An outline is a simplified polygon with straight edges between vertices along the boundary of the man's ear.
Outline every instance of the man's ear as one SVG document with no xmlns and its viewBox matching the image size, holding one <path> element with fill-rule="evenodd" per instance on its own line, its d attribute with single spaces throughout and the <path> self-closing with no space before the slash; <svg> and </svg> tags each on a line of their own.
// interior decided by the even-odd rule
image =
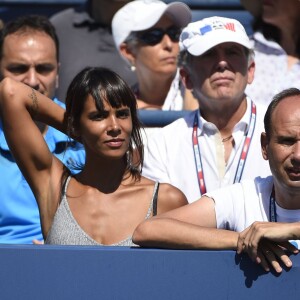
<svg viewBox="0 0 300 300">
<path fill-rule="evenodd" d="M 185 88 L 186 88 L 190 90 L 194 89 L 193 88 L 193 86 L 190 76 L 189 71 L 185 68 L 181 67 L 183 68 L 180 68 L 180 74 L 182 81 L 184 84 Z"/>
<path fill-rule="evenodd" d="M 262 155 L 265 160 L 266 160 L 270 159 L 268 158 L 268 154 L 269 138 L 268 140 L 267 136 L 265 132 L 262 132 L 261 135 L 261 147 Z"/>
<path fill-rule="evenodd" d="M 248 68 L 248 76 L 247 83 L 250 84 L 252 83 L 254 79 L 255 69 L 255 64 L 254 60 L 252 60 L 249 65 Z"/>
</svg>

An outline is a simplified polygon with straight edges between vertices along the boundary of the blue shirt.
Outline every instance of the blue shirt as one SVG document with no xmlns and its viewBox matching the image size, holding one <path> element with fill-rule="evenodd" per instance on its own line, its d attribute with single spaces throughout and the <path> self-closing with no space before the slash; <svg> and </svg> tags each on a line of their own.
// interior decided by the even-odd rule
<svg viewBox="0 0 300 300">
<path fill-rule="evenodd" d="M 23 176 L 10 151 L 6 142 L 1 121 L 0 124 L 0 244 L 32 244 L 33 239 L 43 240 L 40 223 L 39 210 L 34 196 L 27 182 Z M 71 170 L 74 163 L 83 165 L 85 161 L 85 152 L 83 146 L 79 143 L 71 141 L 66 151 L 66 145 L 70 140 L 66 135 L 49 126 L 44 138 L 51 152 L 67 166 Z M 63 107 L 63 103 L 56 99 L 53 101 Z"/>
</svg>

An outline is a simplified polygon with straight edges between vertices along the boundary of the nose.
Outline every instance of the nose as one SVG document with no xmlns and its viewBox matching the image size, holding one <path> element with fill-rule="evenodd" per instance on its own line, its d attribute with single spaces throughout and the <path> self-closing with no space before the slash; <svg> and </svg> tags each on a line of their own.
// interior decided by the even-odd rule
<svg viewBox="0 0 300 300">
<path fill-rule="evenodd" d="M 173 42 L 169 36 L 169 35 L 165 33 L 161 42 L 165 49 L 170 50 L 171 50 L 173 46 Z"/>
<path fill-rule="evenodd" d="M 294 145 L 293 154 L 292 158 L 293 162 L 298 164 L 299 166 L 300 164 L 300 141 L 297 141 Z"/>
<path fill-rule="evenodd" d="M 217 70 L 221 72 L 226 71 L 224 70 L 228 69 L 228 65 L 227 61 L 224 57 L 220 56 L 218 58 L 217 66 Z"/>
<path fill-rule="evenodd" d="M 224 71 L 229 68 L 228 61 L 226 57 L 226 54 L 220 49 L 216 49 L 219 51 L 215 51 L 216 65 L 218 71 L 220 72 Z"/>
<path fill-rule="evenodd" d="M 37 90 L 39 90 L 39 80 L 38 75 L 35 69 L 34 68 L 30 68 L 26 74 L 24 78 L 23 83 L 24 83 L 29 86 Z"/>
<path fill-rule="evenodd" d="M 113 137 L 116 137 L 121 134 L 121 130 L 118 120 L 115 116 L 112 116 L 110 122 L 107 132 L 107 134 Z"/>
</svg>

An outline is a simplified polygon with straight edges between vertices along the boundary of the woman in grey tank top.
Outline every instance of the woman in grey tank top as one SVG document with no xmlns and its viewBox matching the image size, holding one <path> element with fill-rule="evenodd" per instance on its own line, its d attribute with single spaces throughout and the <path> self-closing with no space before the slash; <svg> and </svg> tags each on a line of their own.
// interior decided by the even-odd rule
<svg viewBox="0 0 300 300">
<path fill-rule="evenodd" d="M 143 161 L 143 148 L 136 108 L 136 100 L 130 88 L 116 73 L 104 68 L 86 68 L 74 78 L 68 90 L 66 102 L 66 111 L 48 98 L 23 84 L 5 78 L 0 84 L 0 105 L 5 134 L 12 152 L 19 166 L 30 185 L 37 201 L 41 217 L 41 226 L 46 243 L 55 244 L 90 245 L 133 245 L 131 237 L 136 226 L 146 218 L 178 207 L 188 203 L 182 192 L 168 184 L 158 184 L 140 175 Z M 56 158 L 52 155 L 34 121 L 44 122 L 69 135 L 83 144 L 86 152 L 85 166 L 75 166 L 82 171 L 71 177 L 69 170 Z"/>
</svg>

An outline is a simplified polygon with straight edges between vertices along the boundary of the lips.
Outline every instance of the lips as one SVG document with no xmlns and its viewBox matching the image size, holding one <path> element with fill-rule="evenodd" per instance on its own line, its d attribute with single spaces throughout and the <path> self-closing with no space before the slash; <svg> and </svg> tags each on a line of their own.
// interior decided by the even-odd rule
<svg viewBox="0 0 300 300">
<path fill-rule="evenodd" d="M 162 59 L 162 61 L 170 63 L 176 63 L 177 61 L 176 57 L 172 56 L 170 57 L 166 57 Z"/>
<path fill-rule="evenodd" d="M 226 83 L 233 80 L 232 78 L 228 77 L 219 77 L 215 78 L 211 81 L 214 83 Z"/>
<path fill-rule="evenodd" d="M 114 148 L 118 148 L 122 146 L 125 140 L 124 139 L 116 138 L 117 139 L 113 139 L 106 141 L 105 140 L 105 145 L 106 143 L 109 147 Z"/>
<path fill-rule="evenodd" d="M 296 167 L 298 168 L 288 168 L 287 171 L 288 175 L 291 180 L 295 180 L 299 181 L 300 179 L 300 168 Z"/>
</svg>

